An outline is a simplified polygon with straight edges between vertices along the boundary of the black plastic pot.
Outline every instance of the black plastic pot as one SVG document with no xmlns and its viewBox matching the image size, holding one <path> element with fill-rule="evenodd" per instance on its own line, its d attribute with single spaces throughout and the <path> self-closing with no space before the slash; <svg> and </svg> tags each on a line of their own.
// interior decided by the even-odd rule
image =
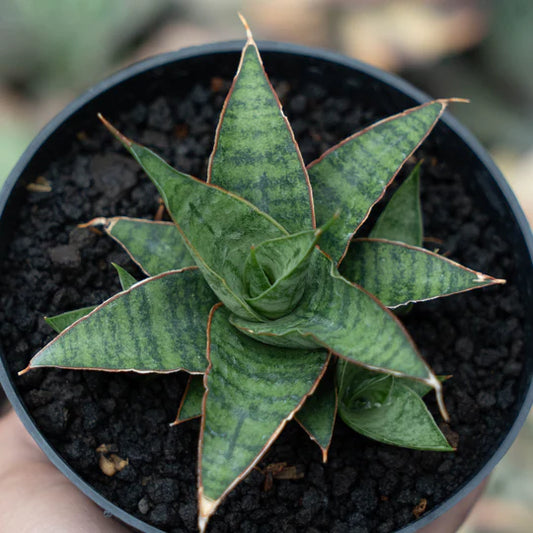
<svg viewBox="0 0 533 533">
<path fill-rule="evenodd" d="M 98 84 L 72 103 L 43 129 L 27 149 L 5 183 L 0 195 L 0 246 L 5 247 L 13 230 L 13 213 L 20 205 L 25 185 L 47 167 L 62 148 L 64 142 L 88 125 L 94 125 L 97 111 L 110 116 L 133 105 L 141 93 L 143 99 L 157 96 L 162 87 L 177 87 L 194 79 L 195 73 L 209 72 L 232 77 L 242 43 L 232 42 L 191 48 L 155 57 L 129 67 Z M 472 187 L 478 190 L 478 198 L 492 219 L 497 219 L 515 252 L 523 298 L 526 303 L 526 351 L 528 359 L 519 387 L 517 406 L 510 413 L 510 429 L 481 469 L 474 475 L 450 498 L 431 510 L 419 520 L 402 529 L 402 533 L 412 532 L 435 520 L 471 492 L 491 471 L 513 442 L 526 418 L 533 401 L 533 263 L 533 240 L 529 226 L 507 183 L 488 155 L 470 133 L 448 115 L 437 126 L 438 133 L 447 140 L 439 146 L 440 154 L 455 165 L 468 168 Z M 387 115 L 428 100 L 427 96 L 400 79 L 354 60 L 329 52 L 291 45 L 265 42 L 259 44 L 268 73 L 277 77 L 288 71 L 293 76 L 297 73 L 309 81 L 318 80 L 333 87 L 343 87 L 362 102 L 380 102 L 380 111 Z M 74 472 L 40 432 L 17 392 L 17 377 L 9 371 L 2 353 L 1 383 L 14 408 L 28 430 L 53 463 L 81 490 L 107 512 L 132 527 L 147 532 L 160 531 L 130 515 L 105 499 Z"/>
</svg>

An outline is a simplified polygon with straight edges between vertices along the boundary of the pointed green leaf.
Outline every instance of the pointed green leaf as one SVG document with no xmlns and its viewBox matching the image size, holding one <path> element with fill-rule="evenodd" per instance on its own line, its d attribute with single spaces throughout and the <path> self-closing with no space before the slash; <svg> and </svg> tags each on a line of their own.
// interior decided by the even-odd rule
<svg viewBox="0 0 533 533">
<path fill-rule="evenodd" d="M 243 51 L 239 67 L 223 108 L 208 171 L 208 181 L 241 196 L 278 221 L 290 232 L 294 233 L 314 227 L 312 199 L 307 172 L 290 126 L 281 109 L 280 103 L 265 73 L 259 53 L 250 35 Z"/>
<path fill-rule="evenodd" d="M 425 383 L 405 378 L 398 378 L 370 371 L 344 360 L 340 360 L 337 365 L 337 383 L 339 390 L 341 390 L 346 404 L 350 403 L 349 398 L 356 398 L 366 391 L 368 401 L 371 394 L 371 401 L 383 403 L 389 392 L 392 385 L 392 380 L 396 380 L 409 387 L 421 397 L 433 390 L 432 387 Z M 438 381 L 442 383 L 447 380 L 450 376 L 437 376 Z"/>
<path fill-rule="evenodd" d="M 339 394 L 339 413 L 346 424 L 356 431 L 370 438 L 388 444 L 416 449 L 439 451 L 454 451 L 436 424 L 431 414 L 418 394 L 400 380 L 388 375 L 385 379 L 345 361 L 339 365 L 338 372 Z"/>
<path fill-rule="evenodd" d="M 254 255 L 259 266 L 266 275 L 271 285 L 274 285 L 296 269 L 309 257 L 319 237 L 319 230 L 311 230 L 264 241 L 254 248 Z"/>
<path fill-rule="evenodd" d="M 322 232 L 321 230 L 312 230 L 265 241 L 254 248 L 253 253 L 258 267 L 272 284 L 265 291 L 253 298 L 247 298 L 246 302 L 261 315 L 271 319 L 278 318 L 290 312 L 300 300 L 305 290 L 311 254 Z M 254 259 L 250 253 L 248 261 L 252 263 Z M 255 276 L 260 277 L 259 270 Z M 251 267 L 246 270 L 250 271 Z"/>
<path fill-rule="evenodd" d="M 357 406 L 361 408 L 367 408 L 377 404 L 381 405 L 386 401 L 390 393 L 393 381 L 396 379 L 389 375 L 378 373 L 361 367 L 345 360 L 339 360 L 336 368 L 337 378 L 337 384 L 339 399 L 346 405 Z"/>
<path fill-rule="evenodd" d="M 411 246 L 405 244 L 377 239 L 356 239 L 351 245 L 349 259 L 342 269 L 343 275 L 361 286 L 374 295 L 387 307 L 395 307 L 410 302 L 422 301 L 470 290 L 497 283 L 504 282 L 464 267 L 444 257 L 424 249 Z"/>
<path fill-rule="evenodd" d="M 313 394 L 306 399 L 304 406 L 296 413 L 296 419 L 308 434 L 312 440 L 314 440 L 322 450 L 323 460 L 326 463 L 328 450 L 331 442 L 337 411 L 337 398 L 336 389 L 334 381 L 334 372 L 328 371 L 326 375 L 321 380 L 317 388 Z"/>
<path fill-rule="evenodd" d="M 248 289 L 248 293 L 252 298 L 258 296 L 271 287 L 271 283 L 262 267 L 258 261 L 255 247 L 252 247 L 249 255 L 245 263 L 244 276 L 245 285 Z"/>
<path fill-rule="evenodd" d="M 111 263 L 116 270 L 118 274 L 121 286 L 123 290 L 127 290 L 133 285 L 138 282 L 132 275 L 119 265 L 115 263 Z"/>
<path fill-rule="evenodd" d="M 96 219 L 90 223 L 104 225 L 104 231 L 122 246 L 136 264 L 148 275 L 153 276 L 165 272 L 196 265 L 185 244 L 175 224 L 171 222 L 161 222 L 123 217 L 116 217 L 108 219 Z"/>
<path fill-rule="evenodd" d="M 232 323 L 248 335 L 263 342 L 279 346 L 302 347 L 322 346 L 331 350 L 335 354 L 370 368 L 377 369 L 387 373 L 420 379 L 438 388 L 440 385 L 426 363 L 422 359 L 408 334 L 393 314 L 385 308 L 374 298 L 337 274 L 333 264 L 317 251 L 314 255 L 313 270 L 308 280 L 308 289 L 301 303 L 291 314 L 277 320 L 261 323 L 255 323 L 233 316 Z"/>
<path fill-rule="evenodd" d="M 392 196 L 370 232 L 369 237 L 379 239 L 386 239 L 390 241 L 397 241 L 416 246 L 421 247 L 423 242 L 423 230 L 422 213 L 420 201 L 420 167 L 421 163 L 418 163 L 404 182 L 395 192 Z"/>
<path fill-rule="evenodd" d="M 207 321 L 209 310 L 217 300 L 196 268 L 162 274 L 139 282 L 131 288 L 112 297 L 63 332 L 33 357 L 28 368 L 48 366 L 116 371 L 169 372 L 181 369 L 198 373 L 204 372 L 207 364 L 205 357 Z"/>
<path fill-rule="evenodd" d="M 121 141 L 143 168 L 156 186 L 181 234 L 188 249 L 212 289 L 222 301 L 236 314 L 254 320 L 260 320 L 260 316 L 243 300 L 246 294 L 244 283 L 244 266 L 251 247 L 264 241 L 288 234 L 277 222 L 248 202 L 233 194 L 175 170 L 150 150 L 127 139 L 102 118 L 109 130 Z"/>
<path fill-rule="evenodd" d="M 44 320 L 58 333 L 59 333 L 75 322 L 81 318 L 85 316 L 95 309 L 95 306 L 90 306 L 70 311 L 51 317 L 44 317 Z"/>
<path fill-rule="evenodd" d="M 334 211 L 340 209 L 342 215 L 341 220 L 322 240 L 321 248 L 332 257 L 335 262 L 340 261 L 352 236 L 367 217 L 372 207 L 383 195 L 386 187 L 394 178 L 404 163 L 430 132 L 448 104 L 444 99 L 421 105 L 381 121 L 344 140 L 308 166 L 308 170 L 314 195 L 317 224 L 321 225 L 330 218 Z"/>
<path fill-rule="evenodd" d="M 256 341 L 242 334 L 228 323 L 228 309 L 218 307 L 213 312 L 210 325 L 208 356 L 210 363 L 207 373 L 207 391 L 204 401 L 204 413 L 200 438 L 199 466 L 200 478 L 199 486 L 200 516 L 205 518 L 213 512 L 222 499 L 257 463 L 281 431 L 284 426 L 313 390 L 324 371 L 328 358 L 327 352 L 323 350 L 296 350 L 275 348 Z"/>
<path fill-rule="evenodd" d="M 87 315 L 97 307 L 95 305 L 86 307 L 67 312 L 51 317 L 44 317 L 44 320 L 58 333 L 59 333 L 71 325 L 79 319 Z M 138 281 L 134 277 L 117 264 L 112 263 L 113 267 L 117 270 L 119 277 L 122 289 L 126 290 Z"/>
<path fill-rule="evenodd" d="M 176 418 L 172 425 L 176 425 L 183 422 L 199 417 L 202 413 L 202 402 L 205 391 L 203 383 L 203 375 L 190 375 L 187 385 L 180 404 Z"/>
</svg>

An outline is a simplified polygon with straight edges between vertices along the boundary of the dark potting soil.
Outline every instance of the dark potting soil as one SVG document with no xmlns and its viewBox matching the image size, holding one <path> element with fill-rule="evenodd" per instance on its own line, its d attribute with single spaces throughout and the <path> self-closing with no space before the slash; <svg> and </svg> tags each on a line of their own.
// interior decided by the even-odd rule
<svg viewBox="0 0 533 533">
<path fill-rule="evenodd" d="M 295 423 L 291 422 L 258 466 L 282 461 L 301 468 L 305 477 L 297 480 L 274 480 L 271 490 L 265 490 L 263 474 L 256 469 L 227 497 L 208 526 L 211 532 L 329 531 L 337 533 L 390 532 L 414 520 L 413 509 L 425 499 L 430 510 L 471 477 L 500 441 L 515 405 L 517 381 L 523 366 L 523 309 L 515 277 L 512 249 L 489 215 L 478 209 L 466 184 L 468 177 L 451 170 L 438 157 L 438 142 L 433 135 L 415 157 L 424 157 L 422 192 L 426 236 L 433 238 L 426 246 L 439 249 L 467 266 L 509 280 L 508 284 L 416 305 L 403 320 L 423 354 L 437 374 L 453 375 L 444 388 L 452 423 L 443 429 L 458 443 L 457 453 L 420 452 L 382 445 L 355 434 L 338 419 L 327 465 L 322 463 L 319 449 Z M 31 356 L 54 336 L 41 317 L 100 302 L 120 289 L 110 261 L 117 262 L 140 278 L 140 272 L 112 240 L 75 226 L 97 216 L 127 215 L 152 219 L 159 206 L 155 189 L 134 163 L 95 119 L 94 129 L 80 131 L 66 154 L 43 173 L 53 189 L 48 193 L 27 192 L 16 221 L 17 231 L 0 265 L 0 332 L 2 345 L 13 374 L 26 366 Z M 142 375 L 48 369 L 32 371 L 16 380 L 24 400 L 43 433 L 76 471 L 112 502 L 150 524 L 173 532 L 196 531 L 196 469 L 198 421 L 192 421 L 170 429 L 186 380 L 186 375 Z M 179 99 L 160 97 L 145 105 L 140 103 L 112 119 L 127 135 L 150 146 L 181 170 L 204 177 L 217 119 L 229 83 L 215 78 L 210 85 L 196 85 Z M 381 117 L 378 111 L 364 109 L 348 99 L 329 99 L 319 84 L 298 86 L 279 80 L 276 84 L 307 162 L 343 137 Z M 105 443 L 130 464 L 113 477 L 105 477 L 98 465 L 97 447 Z M 429 405 L 439 420 L 432 398 Z"/>
</svg>

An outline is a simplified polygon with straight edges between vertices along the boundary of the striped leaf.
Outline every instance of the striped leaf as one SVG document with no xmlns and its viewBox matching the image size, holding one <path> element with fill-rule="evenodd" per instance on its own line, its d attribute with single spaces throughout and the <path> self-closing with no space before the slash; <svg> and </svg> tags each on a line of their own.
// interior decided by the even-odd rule
<svg viewBox="0 0 533 533">
<path fill-rule="evenodd" d="M 244 300 L 246 293 L 244 282 L 244 266 L 251 247 L 267 240 L 288 234 L 277 222 L 248 202 L 233 194 L 175 170 L 155 154 L 146 148 L 133 142 L 123 136 L 102 118 L 108 128 L 124 145 L 139 163 L 154 183 L 179 230 L 189 251 L 212 289 L 220 299 L 233 313 L 254 320 L 262 319 Z"/>
<path fill-rule="evenodd" d="M 141 281 L 129 289 L 114 296 L 69 327 L 34 356 L 25 372 L 31 368 L 51 366 L 57 367 L 117 371 L 158 372 L 173 372 L 181 369 L 196 373 L 204 373 L 207 363 L 205 357 L 207 321 L 209 310 L 217 300 L 196 267 L 179 271 L 174 271 Z"/>
<path fill-rule="evenodd" d="M 183 394 L 176 418 L 172 425 L 177 425 L 181 423 L 201 416 L 202 412 L 202 402 L 205 391 L 203 383 L 203 375 L 190 375 L 186 388 Z"/>
<path fill-rule="evenodd" d="M 339 414 L 346 424 L 359 433 L 373 439 L 387 444 L 422 450 L 445 451 L 453 451 L 421 398 L 415 391 L 400 380 L 390 376 L 380 377 L 373 373 L 347 362 L 340 362 L 338 369 L 339 403 Z"/>
<path fill-rule="evenodd" d="M 374 295 L 387 307 L 395 307 L 410 302 L 424 301 L 442 296 L 459 293 L 493 284 L 501 284 L 504 280 L 499 280 L 464 267 L 444 257 L 424 249 L 396 242 L 374 239 L 356 239 L 351 245 L 350 260 L 343 268 L 344 276 L 358 284 Z"/>
<path fill-rule="evenodd" d="M 272 284 L 259 262 L 257 257 L 256 248 L 252 247 L 245 264 L 244 275 L 244 279 L 245 285 L 251 298 L 257 297 L 270 288 Z"/>
<path fill-rule="evenodd" d="M 103 224 L 105 232 L 122 246 L 131 258 L 147 275 L 152 276 L 165 272 L 196 265 L 185 244 L 175 224 L 171 222 L 161 222 L 123 217 L 114 217 L 107 219 L 100 218 L 90 222 L 91 225 Z"/>
<path fill-rule="evenodd" d="M 420 201 L 420 171 L 421 162 L 419 162 L 405 181 L 392 196 L 369 234 L 370 238 L 378 238 L 396 241 L 421 247 L 423 242 L 423 230 L 422 211 Z M 395 308 L 395 315 L 400 316 L 412 311 L 412 303 Z M 349 247 L 343 265 L 350 261 L 350 254 L 353 248 Z"/>
<path fill-rule="evenodd" d="M 60 314 L 52 317 L 44 317 L 44 320 L 58 333 L 59 333 L 71 325 L 79 319 L 85 316 L 95 309 L 97 306 L 89 306 Z M 135 278 L 120 266 L 112 262 L 112 264 L 119 276 L 120 283 L 123 290 L 127 290 L 138 281 Z"/>
<path fill-rule="evenodd" d="M 263 242 L 253 250 L 248 259 L 249 266 L 245 269 L 256 280 L 261 279 L 261 272 L 270 281 L 271 285 L 259 295 L 246 299 L 248 304 L 263 316 L 272 319 L 278 318 L 292 311 L 300 300 L 305 290 L 312 252 L 323 232 L 323 229 L 307 231 Z M 255 263 L 255 273 L 253 266 Z"/>
<path fill-rule="evenodd" d="M 263 342 L 279 346 L 302 348 L 303 347 L 323 346 L 339 356 L 382 371 L 399 374 L 433 382 L 434 377 L 427 365 L 419 355 L 409 337 L 397 319 L 375 299 L 337 274 L 334 266 L 323 254 L 315 252 L 307 291 L 299 306 L 290 314 L 280 319 L 262 323 L 255 323 L 233 316 L 231 320 L 233 324 L 247 334 Z"/>
<path fill-rule="evenodd" d="M 218 185 L 241 196 L 278 221 L 291 233 L 314 228 L 312 199 L 307 172 L 290 126 L 281 109 L 280 102 L 267 77 L 256 45 L 248 30 L 248 40 L 243 50 L 238 70 L 222 111 L 208 170 L 208 182 Z"/>
<path fill-rule="evenodd" d="M 351 405 L 357 402 L 362 409 L 376 404 L 381 404 L 385 403 L 389 395 L 394 380 L 393 376 L 379 373 L 368 370 L 345 360 L 339 360 L 336 369 L 337 384 L 339 401 L 346 405 Z"/>
<path fill-rule="evenodd" d="M 296 419 L 312 440 L 316 441 L 322 452 L 323 463 L 327 462 L 328 452 L 332 437 L 337 411 L 337 397 L 333 371 L 328 371 L 326 375 L 322 379 L 314 393 L 308 397 L 303 406 L 296 414 Z"/>
<path fill-rule="evenodd" d="M 423 242 L 423 228 L 422 213 L 420 201 L 420 163 L 418 163 L 405 181 L 395 192 L 392 196 L 370 232 L 369 237 L 379 239 L 386 239 L 392 241 L 397 241 L 412 245 L 421 247 Z"/>
<path fill-rule="evenodd" d="M 336 271 L 333 264 L 317 251 L 308 283 L 308 289 L 300 304 L 291 314 L 277 320 L 257 324 L 232 315 L 231 322 L 246 334 L 262 342 L 283 347 L 311 348 L 315 346 L 322 346 L 340 357 L 376 371 L 424 382 L 435 390 L 443 418 L 448 421 L 448 415 L 443 401 L 441 384 L 421 356 L 409 335 L 395 316 L 371 295 L 341 277 Z"/>
<path fill-rule="evenodd" d="M 256 341 L 242 334 L 228 323 L 229 311 L 222 307 L 215 307 L 211 315 L 209 335 L 208 358 L 210 362 L 206 376 L 207 393 L 204 398 L 203 415 L 199 448 L 199 505 L 201 530 L 224 496 L 247 474 L 266 452 L 287 422 L 313 391 L 324 371 L 329 356 L 325 350 L 296 350 L 275 348 Z"/>
<path fill-rule="evenodd" d="M 381 121 L 351 136 L 332 148 L 308 166 L 308 170 L 314 196 L 317 224 L 322 225 L 338 208 L 342 214 L 340 222 L 325 235 L 321 245 L 322 249 L 337 262 L 343 258 L 350 239 L 367 217 L 374 204 L 382 197 L 387 186 L 394 178 L 404 163 L 428 135 L 445 109 L 448 101 L 438 100 L 410 109 Z"/>
</svg>

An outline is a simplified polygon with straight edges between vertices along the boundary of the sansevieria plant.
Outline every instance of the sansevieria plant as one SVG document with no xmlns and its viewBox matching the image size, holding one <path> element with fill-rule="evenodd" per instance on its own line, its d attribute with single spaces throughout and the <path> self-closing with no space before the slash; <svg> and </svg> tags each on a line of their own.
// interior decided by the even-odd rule
<svg viewBox="0 0 533 533">
<path fill-rule="evenodd" d="M 101 120 L 137 161 L 156 186 L 173 222 L 150 221 L 123 217 L 93 219 L 88 225 L 102 225 L 149 277 L 139 281 L 117 265 L 123 290 L 95 308 L 85 308 L 46 319 L 59 335 L 34 356 L 25 371 L 43 366 L 116 372 L 165 373 L 184 371 L 191 375 L 174 424 L 201 416 L 198 452 L 198 483 L 199 529 L 204 532 L 208 520 L 228 492 L 257 464 L 290 419 L 295 418 L 319 445 L 325 461 L 337 414 L 354 430 L 384 443 L 419 449 L 453 451 L 421 398 L 433 388 L 443 419 L 448 420 L 442 393 L 442 377 L 436 377 L 395 315 L 417 302 L 504 282 L 474 271 L 423 248 L 418 166 L 396 191 L 367 236 L 358 239 L 358 231 L 406 161 L 425 139 L 451 100 L 435 100 L 387 118 L 345 139 L 306 167 L 279 101 L 265 73 L 256 45 L 248 28 L 238 70 L 222 110 L 209 163 L 207 183 L 172 168 L 151 151 L 120 134 L 101 116 Z"/>
</svg>

